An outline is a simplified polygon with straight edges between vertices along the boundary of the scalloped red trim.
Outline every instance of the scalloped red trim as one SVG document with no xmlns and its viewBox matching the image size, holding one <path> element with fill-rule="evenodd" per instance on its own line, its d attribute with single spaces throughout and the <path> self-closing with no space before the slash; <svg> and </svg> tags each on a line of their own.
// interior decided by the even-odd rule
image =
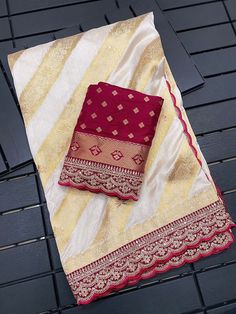
<svg viewBox="0 0 236 314">
<path fill-rule="evenodd" d="M 219 199 L 218 201 L 152 232 L 125 245 L 98 260 L 71 273 L 67 274 L 67 278 L 78 304 L 87 304 L 97 298 L 108 295 L 111 291 L 118 290 L 127 285 L 132 285 L 142 279 L 146 279 L 174 268 L 179 267 L 186 263 L 190 263 L 199 259 L 219 252 L 227 248 L 233 242 L 234 238 L 230 228 L 235 226 L 230 217 L 226 212 L 222 201 Z"/>
</svg>

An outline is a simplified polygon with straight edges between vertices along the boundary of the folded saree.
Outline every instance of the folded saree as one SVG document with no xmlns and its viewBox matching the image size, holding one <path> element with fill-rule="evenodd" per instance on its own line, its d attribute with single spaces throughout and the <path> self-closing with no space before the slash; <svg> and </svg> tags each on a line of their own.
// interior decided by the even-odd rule
<svg viewBox="0 0 236 314">
<path fill-rule="evenodd" d="M 84 304 L 121 288 L 170 269 L 226 249 L 234 241 L 231 229 L 234 225 L 215 186 L 206 163 L 197 143 L 182 104 L 181 96 L 170 70 L 162 48 L 160 37 L 154 26 L 152 12 L 128 20 L 119 22 L 69 37 L 44 44 L 9 55 L 9 63 L 21 109 L 32 154 L 39 171 L 62 264 L 70 286 L 78 303 Z M 131 200 L 125 201 L 102 194 L 60 186 L 58 182 L 63 167 L 64 159 L 69 149 L 72 135 L 89 85 L 96 84 L 101 81 L 163 98 L 164 100 L 144 170 L 143 182 L 137 203 Z"/>
<path fill-rule="evenodd" d="M 60 185 L 69 186 L 94 192 L 101 192 L 111 196 L 116 196 L 123 200 L 132 199 L 137 201 L 142 183 L 144 170 L 147 157 L 160 113 L 163 101 L 161 97 L 144 94 L 130 89 L 123 88 L 103 82 L 89 86 L 86 95 L 77 123 L 74 130 L 69 150 L 65 160 L 59 182 Z"/>
</svg>

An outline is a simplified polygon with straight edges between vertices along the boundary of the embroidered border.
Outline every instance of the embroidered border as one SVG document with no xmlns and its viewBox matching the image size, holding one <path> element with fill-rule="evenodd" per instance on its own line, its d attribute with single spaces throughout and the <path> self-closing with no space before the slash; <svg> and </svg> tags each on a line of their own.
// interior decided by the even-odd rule
<svg viewBox="0 0 236 314">
<path fill-rule="evenodd" d="M 67 278 L 78 304 L 86 304 L 98 297 L 104 296 L 108 294 L 112 291 L 120 288 L 128 284 L 133 284 L 141 279 L 151 277 L 158 273 L 166 271 L 174 267 L 178 267 L 186 263 L 195 261 L 202 257 L 217 253 L 228 247 L 233 241 L 233 236 L 230 230 L 231 227 L 235 226 L 229 215 L 225 210 L 222 200 L 220 200 L 152 232 L 127 244 L 113 252 L 94 262 L 71 273 L 67 274 Z"/>
<path fill-rule="evenodd" d="M 78 158 L 66 157 L 60 178 L 58 184 L 65 186 L 72 186 L 76 188 L 89 190 L 92 192 L 102 192 L 110 196 L 117 196 L 125 200 L 128 199 L 138 200 L 139 192 L 141 188 L 143 176 L 141 172 L 120 167 L 110 165 L 98 162 L 96 162 L 80 159 Z"/>
</svg>

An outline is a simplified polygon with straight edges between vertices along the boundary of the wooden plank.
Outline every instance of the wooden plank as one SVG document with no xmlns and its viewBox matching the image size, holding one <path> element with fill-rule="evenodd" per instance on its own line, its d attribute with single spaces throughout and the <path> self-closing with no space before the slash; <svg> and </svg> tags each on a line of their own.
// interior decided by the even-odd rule
<svg viewBox="0 0 236 314">
<path fill-rule="evenodd" d="M 210 170 L 216 184 L 221 190 L 223 192 L 236 189 L 236 170 L 235 172 L 236 166 L 236 160 L 232 160 L 225 162 L 221 163 L 212 165 L 210 165 Z"/>
<path fill-rule="evenodd" d="M 0 212 L 32 205 L 37 204 L 39 201 L 36 185 L 35 178 L 34 176 L 27 176 L 29 177 L 24 177 L 0 183 L 0 200 L 1 198 Z"/>
<path fill-rule="evenodd" d="M 9 2 L 10 10 L 11 14 L 22 13 L 29 11 L 33 11 L 45 9 L 53 7 L 65 6 L 66 5 L 82 3 L 88 1 L 86 0 L 58 0 L 54 1 L 48 0 L 36 0 L 32 1 L 24 0 L 19 0 L 15 1 L 13 0 L 9 0 Z"/>
<path fill-rule="evenodd" d="M 200 88 L 199 89 L 188 94 L 183 97 L 185 107 L 188 108 L 195 106 L 198 106 L 210 103 L 217 102 L 229 99 L 236 97 L 236 91 L 235 87 L 236 73 L 232 73 L 219 76 L 206 79 L 205 82 L 204 87 Z"/>
<path fill-rule="evenodd" d="M 10 27 L 8 20 L 8 18 L 0 18 L 0 40 L 2 40 L 11 38 L 11 34 Z"/>
<path fill-rule="evenodd" d="M 0 216 L 0 246 L 5 246 L 16 243 L 25 241 L 31 239 L 39 238 L 45 235 L 44 229 L 40 207 L 24 210 Z"/>
<path fill-rule="evenodd" d="M 50 250 L 52 258 L 53 268 L 54 269 L 61 269 L 62 267 L 62 265 L 60 259 L 59 254 L 56 243 L 55 238 L 52 238 L 48 240 Z"/>
<path fill-rule="evenodd" d="M 228 0 L 226 1 L 225 2 L 226 6 L 229 13 L 231 19 L 234 20 L 236 19 L 236 2 L 233 0 Z"/>
<path fill-rule="evenodd" d="M 229 47 L 231 48 L 219 49 L 221 50 L 212 51 L 195 55 L 193 55 L 193 59 L 195 62 L 201 74 L 204 76 L 214 75 L 222 73 L 229 71 L 236 71 L 236 57 L 235 59 L 236 51 L 236 47 Z"/>
<path fill-rule="evenodd" d="M 222 132 L 217 132 L 199 137 L 198 138 L 198 142 L 201 148 L 203 154 L 207 161 L 208 162 L 213 162 L 225 159 L 236 157 L 236 129 L 226 130 Z"/>
<path fill-rule="evenodd" d="M 235 298 L 235 292 L 236 270 L 236 264 L 231 265 L 220 268 L 214 269 L 209 271 L 198 274 L 197 275 L 204 302 L 208 306 L 225 302 Z"/>
<path fill-rule="evenodd" d="M 56 303 L 55 294 L 51 275 L 34 280 L 27 281 L 15 285 L 11 285 L 0 289 L 0 299 L 1 309 L 2 313 L 17 314 L 22 313 L 26 314 L 39 313 L 52 309 L 56 308 Z"/>
<path fill-rule="evenodd" d="M 16 177 L 25 175 L 34 173 L 35 172 L 33 164 L 33 162 L 29 164 L 24 166 L 20 166 L 16 168 L 14 169 L 16 170 L 8 171 L 8 172 L 1 175 L 0 177 L 0 181 L 7 179 L 14 178 Z"/>
<path fill-rule="evenodd" d="M 64 272 L 60 272 L 56 274 L 56 279 L 58 290 L 59 298 L 60 302 L 60 306 L 64 307 L 72 304 L 76 304 L 76 301 L 74 297 L 70 288 Z"/>
<path fill-rule="evenodd" d="M 227 128 L 236 127 L 236 100 L 225 101 L 195 108 L 190 108 L 187 112 L 188 117 L 190 121 L 192 127 L 196 135 L 219 130 Z"/>
<path fill-rule="evenodd" d="M 189 53 L 194 53 L 203 51 L 227 46 L 236 44 L 236 39 L 232 27 L 228 24 L 224 25 L 220 25 L 203 28 L 184 32 L 177 35 L 186 48 Z"/>
<path fill-rule="evenodd" d="M 228 22 L 228 18 L 226 12 L 224 8 L 223 3 L 219 2 L 215 2 L 213 3 L 209 3 L 197 6 L 182 8 L 177 10 L 169 11 L 165 13 L 167 17 L 172 25 L 175 31 L 180 31 L 189 29 L 194 28 L 201 27 L 217 23 Z"/>
<path fill-rule="evenodd" d="M 7 168 L 5 164 L 4 160 L 0 152 L 0 173 L 3 172 L 4 172 L 8 169 Z"/>
<path fill-rule="evenodd" d="M 231 216 L 235 223 L 236 221 L 236 192 L 233 193 L 225 194 L 223 197 L 225 201 L 227 209 Z"/>
<path fill-rule="evenodd" d="M 209 2 L 209 0 L 157 0 L 157 2 L 162 10 L 172 9 L 184 6 L 188 6 L 192 5 L 199 4 L 203 3 L 207 1 Z M 210 0 L 211 2 L 216 1 L 214 0 Z"/>
<path fill-rule="evenodd" d="M 7 10 L 6 1 L 4 0 L 0 0 L 0 16 L 4 16 L 7 15 Z"/>
<path fill-rule="evenodd" d="M 100 15 L 103 16 L 104 8 L 105 6 L 107 9 L 116 8 L 115 2 L 108 0 L 100 0 L 102 1 L 91 2 L 79 4 L 71 6 L 60 7 L 56 9 L 49 9 L 44 11 L 28 13 L 14 16 L 12 18 L 12 23 L 15 37 L 22 36 L 56 30 L 75 25 L 87 20 L 87 17 L 94 14 L 98 16 Z"/>
<path fill-rule="evenodd" d="M 46 241 L 42 240 L 37 242 L 32 243 L 18 246 L 0 251 L 0 284 L 17 280 L 27 277 L 50 271 L 50 267 L 49 258 L 47 250 Z"/>
<path fill-rule="evenodd" d="M 43 34 L 32 36 L 20 38 L 15 40 L 16 46 L 19 50 L 19 48 L 23 49 L 37 45 L 49 42 L 50 41 L 54 40 L 54 39 L 53 35 L 49 33 L 50 34 Z"/>
<path fill-rule="evenodd" d="M 156 28 L 161 35 L 163 47 L 169 63 L 173 73 L 181 92 L 185 92 L 191 90 L 194 86 L 196 87 L 202 84 L 203 80 L 192 61 L 189 57 L 187 53 L 184 49 L 181 42 L 178 39 L 175 33 L 170 29 L 168 21 L 165 17 L 162 12 L 156 4 L 154 0 L 146 2 L 139 0 L 137 1 L 131 2 L 131 6 L 135 13 L 138 15 L 148 12 L 153 11 L 155 18 L 155 24 Z M 173 51 L 175 52 L 173 55 Z M 185 75 L 182 74 L 185 73 Z"/>
<path fill-rule="evenodd" d="M 232 303 L 234 304 L 230 304 L 223 306 L 218 307 L 207 311 L 207 314 L 232 314 L 236 313 L 236 303 Z"/>
<path fill-rule="evenodd" d="M 109 298 L 105 299 L 101 302 L 95 302 L 86 306 L 86 314 L 110 313 L 114 314 L 129 313 L 142 314 L 146 313 L 150 314 L 159 313 L 167 314 L 186 313 L 190 311 L 195 311 L 200 310 L 201 306 L 194 280 L 191 276 L 183 278 L 143 288 Z"/>
<path fill-rule="evenodd" d="M 0 138 L 0 142 L 8 163 L 11 168 L 28 161 L 32 158 L 31 155 L 26 136 L 25 129 L 20 114 L 14 101 L 12 95 L 8 86 L 1 70 L 0 71 L 0 87 L 1 85 L 0 94 L 0 100 L 1 98 L 0 107 L 1 114 L 0 117 L 0 123 L 1 127 Z"/>
</svg>

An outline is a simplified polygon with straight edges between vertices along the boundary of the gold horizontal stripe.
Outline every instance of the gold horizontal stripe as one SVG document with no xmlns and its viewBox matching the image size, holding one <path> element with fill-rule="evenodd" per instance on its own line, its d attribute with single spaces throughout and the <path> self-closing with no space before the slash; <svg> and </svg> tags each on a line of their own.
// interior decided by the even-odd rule
<svg viewBox="0 0 236 314">
<path fill-rule="evenodd" d="M 61 39 L 54 42 L 44 57 L 41 63 L 36 70 L 36 71 L 31 79 L 23 90 L 19 100 L 24 119 L 26 126 L 27 126 L 32 117 L 39 108 L 61 72 L 64 66 L 66 61 L 77 44 L 82 35 L 75 35 L 77 36 L 72 36 L 66 39 Z"/>
</svg>

